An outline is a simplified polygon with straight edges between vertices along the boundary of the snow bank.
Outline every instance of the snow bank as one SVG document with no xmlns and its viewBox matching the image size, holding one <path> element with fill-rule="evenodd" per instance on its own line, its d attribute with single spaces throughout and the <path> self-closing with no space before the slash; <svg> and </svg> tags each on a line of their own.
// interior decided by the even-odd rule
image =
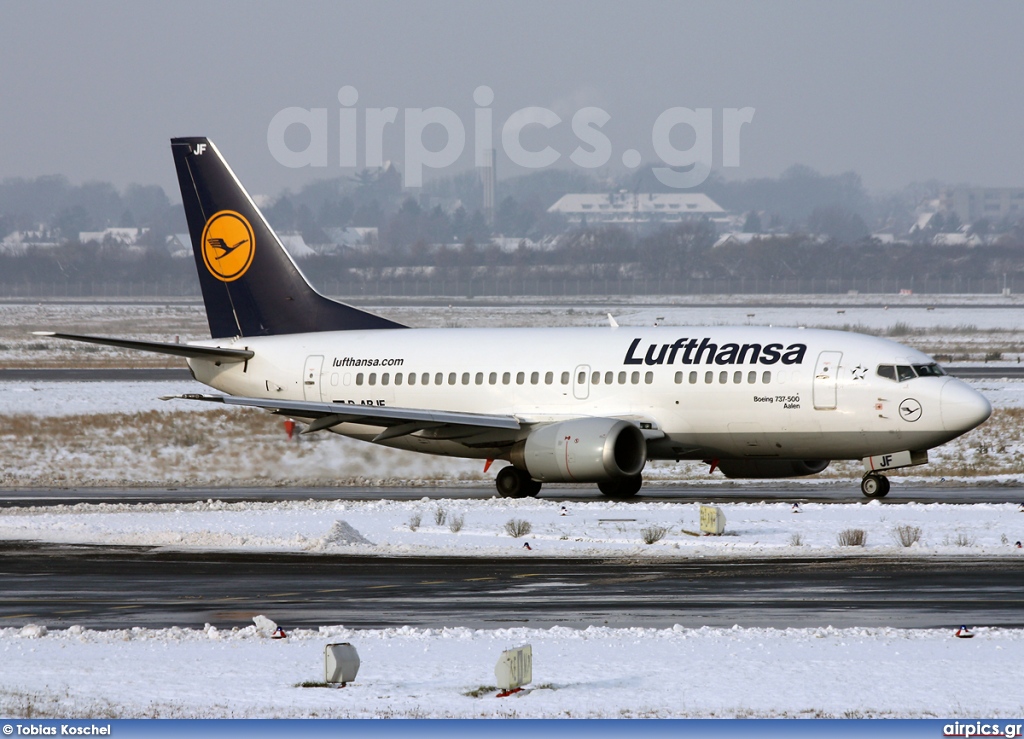
<svg viewBox="0 0 1024 739">
<path fill-rule="evenodd" d="M 254 626 L 236 630 L 140 629 L 98 632 L 75 627 L 31 637 L 21 629 L 0 629 L 0 714 L 8 716 L 120 717 L 523 717 L 925 717 L 963 715 L 1010 717 L 1024 713 L 1019 687 L 1020 664 L 1024 661 L 1024 631 L 978 628 L 971 640 L 953 638 L 952 631 L 875 628 L 835 629 L 690 629 L 679 626 L 669 629 L 501 629 L 495 630 L 402 628 L 358 631 L 336 626 L 291 631 L 287 639 L 270 640 Z M 501 650 L 526 643 L 533 645 L 533 683 L 529 692 L 496 700 L 493 669 Z M 342 641 L 354 643 L 362 662 L 357 681 L 344 689 L 300 687 L 301 683 L 323 681 L 324 645 Z"/>
<path fill-rule="evenodd" d="M 808 503 L 798 508 L 779 502 L 718 504 L 728 519 L 724 536 L 699 536 L 699 503 L 655 502 L 597 502 L 568 504 L 533 499 L 423 500 L 343 502 L 331 501 L 268 502 L 118 505 L 106 504 L 4 509 L 0 514 L 0 539 L 46 541 L 55 543 L 170 547 L 176 549 L 289 551 L 401 556 L 595 556 L 721 557 L 740 556 L 829 556 L 855 553 L 908 556 L 955 555 L 1024 556 L 1015 544 L 1024 538 L 1024 513 L 1017 504 L 903 504 L 893 507 L 874 500 L 843 505 Z M 533 529 L 526 537 L 512 538 L 504 525 L 512 518 L 527 520 Z M 840 533 L 850 529 L 865 531 L 865 546 L 840 546 Z M 666 536 L 653 544 L 644 544 L 644 528 L 665 527 Z M 900 541 L 900 526 L 906 535 L 917 529 L 916 540 L 904 547 Z"/>
</svg>

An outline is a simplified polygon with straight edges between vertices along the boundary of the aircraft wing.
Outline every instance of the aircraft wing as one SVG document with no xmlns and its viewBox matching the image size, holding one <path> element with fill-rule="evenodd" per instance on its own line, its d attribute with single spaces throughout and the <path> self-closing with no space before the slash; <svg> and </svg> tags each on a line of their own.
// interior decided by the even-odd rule
<svg viewBox="0 0 1024 739">
<path fill-rule="evenodd" d="M 434 438 L 458 438 L 466 444 L 465 437 L 487 436 L 487 444 L 501 443 L 501 439 L 514 440 L 513 432 L 522 428 L 520 423 L 514 416 L 376 406 L 289 400 L 280 400 L 233 396 L 198 394 L 186 394 L 175 396 L 163 396 L 163 400 L 180 399 L 262 408 L 276 414 L 311 419 L 305 434 L 343 423 L 381 427 L 386 427 L 372 440 L 377 442 L 422 431 L 430 431 Z M 486 432 L 505 432 L 496 434 Z"/>
</svg>

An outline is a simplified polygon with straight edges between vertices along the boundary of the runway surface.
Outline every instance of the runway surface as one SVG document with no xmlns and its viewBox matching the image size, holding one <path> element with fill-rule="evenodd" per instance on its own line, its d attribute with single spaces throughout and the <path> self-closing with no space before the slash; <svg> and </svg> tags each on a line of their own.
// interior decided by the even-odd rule
<svg viewBox="0 0 1024 739">
<path fill-rule="evenodd" d="M 701 561 L 445 558 L 383 558 L 324 555 L 179 552 L 141 548 L 70 547 L 7 542 L 0 545 L 0 626 L 39 623 L 55 629 L 77 624 L 90 628 L 248 626 L 254 615 L 263 614 L 287 628 L 339 624 L 357 628 L 468 626 L 477 628 L 609 625 L 616 627 L 718 626 L 809 627 L 891 626 L 895 627 L 1024 626 L 1024 594 L 1019 588 L 1024 560 L 855 558 Z"/>
<path fill-rule="evenodd" d="M 485 500 L 496 496 L 495 487 L 487 485 L 472 487 L 281 487 L 227 488 L 54 488 L 28 489 L 0 488 L 0 508 L 53 505 L 100 504 L 179 504 L 215 500 L 229 502 L 319 500 L 327 501 L 410 500 L 430 499 Z M 760 484 L 728 483 L 719 485 L 693 484 L 649 485 L 633 500 L 639 502 L 659 501 L 670 502 L 732 503 L 779 502 L 864 504 L 869 501 L 860 493 L 858 480 L 821 484 L 764 483 Z M 1024 488 L 1009 485 L 973 486 L 909 483 L 904 485 L 897 477 L 892 477 L 892 492 L 880 502 L 886 506 L 910 503 L 1019 503 L 1024 501 Z M 549 485 L 542 489 L 540 499 L 558 502 L 607 501 L 594 486 Z"/>
</svg>

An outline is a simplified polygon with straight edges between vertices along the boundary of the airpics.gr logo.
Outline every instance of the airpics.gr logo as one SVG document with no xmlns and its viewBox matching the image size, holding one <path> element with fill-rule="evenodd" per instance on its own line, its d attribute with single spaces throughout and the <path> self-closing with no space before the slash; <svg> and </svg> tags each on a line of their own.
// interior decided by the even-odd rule
<svg viewBox="0 0 1024 739">
<path fill-rule="evenodd" d="M 211 274 L 219 280 L 229 282 L 236 280 L 243 276 L 253 261 L 255 246 L 253 231 L 248 221 L 236 211 L 224 210 L 216 213 L 206 223 L 202 238 L 202 247 L 204 263 Z"/>
</svg>

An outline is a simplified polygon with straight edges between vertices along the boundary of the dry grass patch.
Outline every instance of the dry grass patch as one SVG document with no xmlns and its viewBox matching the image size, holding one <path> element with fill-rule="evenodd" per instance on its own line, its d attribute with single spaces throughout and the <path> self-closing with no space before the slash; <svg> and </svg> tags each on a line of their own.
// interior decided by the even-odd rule
<svg viewBox="0 0 1024 739">
<path fill-rule="evenodd" d="M 921 537 L 921 531 L 920 527 L 909 525 L 899 525 L 894 530 L 892 534 L 895 542 L 899 545 L 906 548 L 911 546 L 919 542 Z"/>
<path fill-rule="evenodd" d="M 837 541 L 840 546 L 865 546 L 867 538 L 866 532 L 862 529 L 845 529 L 837 534 Z"/>
<path fill-rule="evenodd" d="M 513 518 L 506 522 L 504 528 L 507 534 L 514 538 L 519 538 L 528 535 L 532 530 L 532 523 L 523 519 L 517 519 Z"/>
</svg>

